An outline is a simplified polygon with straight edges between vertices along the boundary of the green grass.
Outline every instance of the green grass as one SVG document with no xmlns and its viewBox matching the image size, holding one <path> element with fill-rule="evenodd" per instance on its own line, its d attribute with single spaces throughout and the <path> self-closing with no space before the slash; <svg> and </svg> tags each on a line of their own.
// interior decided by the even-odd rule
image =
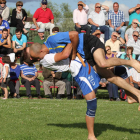
<svg viewBox="0 0 140 140">
<path fill-rule="evenodd" d="M 40 99 L 42 100 L 35 99 L 31 100 L 20 98 L 22 99 L 12 99 L 4 100 L 0 99 L 0 140 L 87 140 L 87 132 L 85 120 L 86 104 L 85 100 L 70 100 L 64 99 L 60 100 L 52 99 L 54 100 L 46 99 Z M 98 99 L 98 105 L 95 122 L 95 134 L 99 140 L 140 140 L 140 112 L 137 112 L 138 104 L 134 104 L 130 105 L 124 101 L 118 102 L 111 102 L 106 99 Z M 98 97 L 102 95 L 107 95 L 105 91 L 98 93 Z"/>
</svg>

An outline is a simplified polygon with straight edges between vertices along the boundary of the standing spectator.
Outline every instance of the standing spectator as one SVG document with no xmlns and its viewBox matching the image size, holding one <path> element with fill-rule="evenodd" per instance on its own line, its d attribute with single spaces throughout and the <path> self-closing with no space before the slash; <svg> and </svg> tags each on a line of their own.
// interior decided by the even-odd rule
<svg viewBox="0 0 140 140">
<path fill-rule="evenodd" d="M 91 29 L 87 24 L 87 16 L 89 9 L 87 5 L 81 1 L 79 1 L 78 4 L 78 8 L 74 10 L 73 15 L 73 21 L 75 24 L 75 28 L 78 33 L 82 32 L 81 31 L 81 30 L 85 30 L 87 35 L 90 35 L 90 29 Z"/>
<path fill-rule="evenodd" d="M 26 93 L 28 97 L 28 99 L 32 99 L 31 90 L 31 85 L 35 86 L 37 94 L 38 94 L 38 99 L 41 99 L 40 92 L 40 83 L 38 79 L 37 78 L 38 75 L 37 70 L 35 66 L 36 65 L 31 64 L 33 65 L 30 65 L 25 62 L 23 63 L 25 64 L 20 65 L 21 75 L 21 79 L 22 77 L 21 81 L 23 85 L 24 85 L 26 89 Z"/>
<path fill-rule="evenodd" d="M 104 40 L 101 36 L 101 31 L 99 30 L 97 30 L 93 33 L 91 34 L 94 35 L 100 39 L 100 40 L 104 45 Z"/>
<path fill-rule="evenodd" d="M 19 80 L 20 70 L 20 66 L 16 64 L 16 59 L 14 62 L 10 63 L 10 81 L 9 82 L 10 94 L 12 94 L 14 98 L 20 98 L 19 93 L 20 84 Z"/>
<path fill-rule="evenodd" d="M 23 30 L 25 34 L 29 32 L 24 28 L 25 22 L 27 18 L 27 14 L 25 10 L 23 8 L 22 10 L 23 2 L 22 1 L 18 1 L 16 4 L 16 7 L 17 8 L 13 9 L 11 18 L 11 22 L 10 26 L 13 27 L 15 27 Z"/>
<path fill-rule="evenodd" d="M 45 29 L 50 29 L 50 34 L 52 34 L 52 30 L 54 26 L 54 17 L 52 11 L 48 8 L 47 7 L 47 0 L 42 0 L 41 5 L 41 7 L 36 10 L 33 16 L 33 21 L 35 25 L 37 30 L 40 28 L 44 29 L 47 28 Z"/>
<path fill-rule="evenodd" d="M 3 20 L 1 14 L 0 17 L 0 34 L 2 34 L 2 30 L 6 28 L 8 31 L 8 35 L 10 33 L 10 29 L 9 24 L 7 21 Z"/>
<path fill-rule="evenodd" d="M 8 97 L 8 91 L 7 86 L 10 80 L 10 66 L 9 65 L 11 61 L 10 62 L 10 57 L 8 56 L 3 56 L 2 59 L 3 63 L 5 63 L 3 67 L 3 76 L 1 77 L 3 77 L 1 85 L 1 87 L 4 92 L 4 98 L 2 99 L 7 99 Z"/>
<path fill-rule="evenodd" d="M 109 30 L 109 36 L 111 37 L 112 32 L 116 31 L 116 32 L 120 33 L 122 38 L 124 39 L 125 31 L 126 27 L 124 27 L 125 19 L 124 12 L 120 10 L 119 9 L 119 5 L 116 1 L 113 5 L 113 9 L 115 10 L 110 10 L 109 13 L 108 17 L 109 27 L 110 25 Z"/>
<path fill-rule="evenodd" d="M 137 31 L 133 31 L 133 38 L 130 38 L 127 43 L 127 46 L 132 46 L 134 49 L 133 53 L 136 54 L 140 54 L 140 40 L 138 39 L 139 35 L 139 32 Z"/>
<path fill-rule="evenodd" d="M 24 49 L 25 47 L 26 49 L 27 43 L 27 38 L 23 33 L 22 35 L 22 31 L 19 27 L 17 30 L 16 28 L 15 35 L 13 35 L 12 40 L 12 46 L 13 50 L 16 55 L 16 57 L 20 57 L 22 52 Z"/>
<path fill-rule="evenodd" d="M 0 0 L 0 15 L 2 15 L 3 20 L 8 21 L 9 21 L 10 17 L 10 11 L 8 6 L 7 8 L 6 1 L 7 0 Z"/>
<path fill-rule="evenodd" d="M 53 73 L 55 72 L 49 70 L 45 68 L 43 70 L 43 74 L 42 72 L 44 79 L 43 84 L 45 95 L 48 95 L 50 98 L 51 100 L 53 98 L 50 91 L 50 86 L 54 86 L 53 79 L 54 77 L 55 81 L 55 86 L 58 86 L 59 88 L 59 89 L 56 99 L 61 99 L 61 95 L 63 94 L 64 96 L 65 90 L 65 82 L 64 82 L 60 80 L 62 75 L 62 73 L 60 72 Z"/>
<path fill-rule="evenodd" d="M 105 34 L 105 43 L 109 38 L 109 29 L 105 24 L 105 16 L 108 12 L 109 11 L 109 7 L 106 6 L 99 3 L 96 3 L 95 6 L 95 11 L 93 11 L 89 14 L 88 19 L 88 21 L 92 26 L 91 25 L 92 33 L 96 31 L 95 30 L 99 29 L 99 30 Z M 104 9 L 103 11 L 101 8 L 101 7 Z"/>
<path fill-rule="evenodd" d="M 129 25 L 132 24 L 133 19 L 137 19 L 140 23 L 140 4 L 138 4 L 134 7 L 129 9 Z"/>
<path fill-rule="evenodd" d="M 137 26 L 140 25 L 140 23 L 137 19 L 133 19 L 132 23 L 131 28 L 127 29 L 125 33 L 125 37 L 126 43 L 127 45 L 128 40 L 131 38 L 133 38 L 133 32 L 136 31 L 140 32 L 140 28 Z"/>
<path fill-rule="evenodd" d="M 46 40 L 44 36 L 44 34 L 45 30 L 40 28 L 38 31 L 38 35 L 34 37 L 33 41 L 34 43 L 38 43 L 43 44 Z"/>
<path fill-rule="evenodd" d="M 111 47 L 111 51 L 118 52 L 120 51 L 120 45 L 125 44 L 125 42 L 123 38 L 121 38 L 121 37 L 117 32 L 113 32 L 111 36 L 111 39 L 107 40 L 105 44 L 105 46 L 110 46 Z"/>
<path fill-rule="evenodd" d="M 2 32 L 2 34 L 0 34 L 0 55 L 4 55 L 12 53 L 11 44 L 10 35 L 8 35 L 8 30 L 7 29 L 3 29 Z"/>
</svg>

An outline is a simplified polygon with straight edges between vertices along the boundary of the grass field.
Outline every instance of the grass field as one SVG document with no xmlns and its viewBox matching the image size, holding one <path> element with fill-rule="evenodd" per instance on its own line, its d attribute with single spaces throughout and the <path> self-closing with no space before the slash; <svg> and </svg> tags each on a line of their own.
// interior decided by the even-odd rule
<svg viewBox="0 0 140 140">
<path fill-rule="evenodd" d="M 0 99 L 0 140 L 87 140 L 87 132 L 85 120 L 86 104 L 85 100 L 70 100 L 64 99 L 60 100 L 52 99 L 54 100 L 46 99 L 40 99 L 42 100 L 35 99 L 31 100 L 20 98 L 22 99 L 12 99 L 4 100 Z M 123 101 L 119 102 L 112 101 L 111 103 L 108 99 L 98 99 L 98 106 L 96 115 L 95 126 L 95 134 L 99 140 L 140 140 L 140 112 L 137 111 L 138 107 L 138 104 L 129 105 L 128 103 Z"/>
</svg>

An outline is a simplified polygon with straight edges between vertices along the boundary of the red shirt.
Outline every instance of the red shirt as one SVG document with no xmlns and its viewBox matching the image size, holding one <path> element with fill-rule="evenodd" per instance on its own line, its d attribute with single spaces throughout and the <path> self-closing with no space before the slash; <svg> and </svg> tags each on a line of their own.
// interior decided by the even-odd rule
<svg viewBox="0 0 140 140">
<path fill-rule="evenodd" d="M 54 17 L 52 11 L 48 8 L 47 7 L 45 11 L 41 8 L 43 7 L 41 7 L 37 9 L 33 16 L 35 18 L 36 18 L 37 23 L 38 22 L 47 23 L 51 21 L 53 18 L 54 20 Z"/>
</svg>

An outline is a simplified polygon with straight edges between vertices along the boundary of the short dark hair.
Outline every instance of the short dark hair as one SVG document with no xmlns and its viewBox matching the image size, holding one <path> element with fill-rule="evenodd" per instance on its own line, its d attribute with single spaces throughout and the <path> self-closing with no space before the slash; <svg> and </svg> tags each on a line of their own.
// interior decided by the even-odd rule
<svg viewBox="0 0 140 140">
<path fill-rule="evenodd" d="M 118 6 L 119 6 L 118 2 L 114 2 L 113 5 L 114 7 L 114 4 L 118 4 Z"/>
<path fill-rule="evenodd" d="M 52 32 L 56 32 L 55 31 L 59 32 L 59 27 L 54 27 L 52 30 Z"/>
<path fill-rule="evenodd" d="M 5 30 L 6 31 L 8 32 L 8 31 L 5 27 L 2 31 L 2 34 Z"/>
<path fill-rule="evenodd" d="M 21 32 L 20 33 L 23 31 L 19 28 L 18 27 L 15 31 L 15 33 Z"/>
<path fill-rule="evenodd" d="M 11 62 L 10 57 L 8 56 L 3 56 L 2 58 L 2 62 L 5 63 L 6 63 L 10 64 Z"/>
<path fill-rule="evenodd" d="M 0 17 L 2 20 L 2 15 L 0 13 Z"/>
</svg>

